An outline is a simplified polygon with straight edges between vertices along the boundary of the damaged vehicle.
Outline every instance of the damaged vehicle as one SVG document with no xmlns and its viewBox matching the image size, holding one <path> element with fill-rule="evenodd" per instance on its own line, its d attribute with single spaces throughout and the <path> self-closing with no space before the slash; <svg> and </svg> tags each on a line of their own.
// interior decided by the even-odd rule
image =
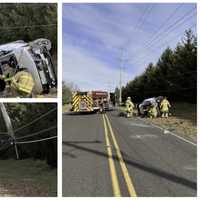
<svg viewBox="0 0 200 200">
<path fill-rule="evenodd" d="M 17 41 L 2 45 L 0 45 L 0 76 L 4 75 L 9 76 L 7 75 L 13 76 L 15 73 L 15 71 L 9 72 L 9 68 L 13 69 L 22 68 L 26 68 L 31 74 L 35 82 L 35 85 L 33 91 L 34 94 L 44 94 L 49 93 L 50 89 L 57 87 L 57 80 L 55 71 L 50 53 L 51 47 L 51 42 L 47 39 L 41 38 L 28 43 L 21 41 Z M 0 91 L 3 92 L 6 88 L 6 84 L 4 80 L 0 80 Z"/>
<path fill-rule="evenodd" d="M 160 104 L 163 99 L 163 96 L 157 96 L 159 97 L 154 97 L 146 99 L 141 103 L 137 106 L 138 111 L 138 115 L 143 116 L 141 117 L 146 117 L 148 115 L 148 111 L 149 109 L 152 105 L 156 106 L 157 110 L 158 116 L 160 116 Z"/>
</svg>

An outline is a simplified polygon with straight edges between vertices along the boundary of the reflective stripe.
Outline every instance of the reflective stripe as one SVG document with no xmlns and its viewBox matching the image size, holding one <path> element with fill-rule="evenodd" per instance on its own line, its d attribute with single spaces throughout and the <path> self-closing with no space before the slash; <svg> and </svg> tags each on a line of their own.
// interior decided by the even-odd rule
<svg viewBox="0 0 200 200">
<path fill-rule="evenodd" d="M 86 111 L 93 111 L 93 100 L 91 96 L 83 95 L 77 94 L 79 93 L 74 93 L 72 96 L 72 110 L 76 112 L 82 111 L 80 110 L 81 108 L 80 109 L 81 105 L 81 102 L 84 102 L 86 106 Z"/>
<path fill-rule="evenodd" d="M 29 94 L 32 92 L 34 85 L 34 81 L 32 77 L 32 75 L 27 72 L 21 71 L 23 72 L 19 72 L 12 78 L 11 83 L 12 81 L 11 86 L 12 87 L 13 87 L 18 90 Z"/>
</svg>

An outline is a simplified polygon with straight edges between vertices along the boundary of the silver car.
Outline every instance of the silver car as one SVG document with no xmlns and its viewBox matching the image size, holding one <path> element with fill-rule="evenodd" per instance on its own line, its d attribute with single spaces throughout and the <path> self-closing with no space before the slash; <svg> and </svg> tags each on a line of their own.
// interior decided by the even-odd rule
<svg viewBox="0 0 200 200">
<path fill-rule="evenodd" d="M 27 43 L 23 41 L 17 41 L 2 45 L 0 45 L 0 73 L 2 76 L 5 72 L 6 74 L 7 66 L 8 65 L 9 65 L 14 69 L 18 67 L 21 68 L 26 68 L 32 75 L 35 81 L 35 86 L 33 90 L 33 92 L 39 94 L 44 93 L 48 93 L 50 88 L 56 87 L 57 85 L 57 80 L 56 75 L 52 61 L 50 53 L 51 46 L 51 42 L 49 40 L 45 39 L 38 39 L 32 42 L 28 43 Z"/>
</svg>

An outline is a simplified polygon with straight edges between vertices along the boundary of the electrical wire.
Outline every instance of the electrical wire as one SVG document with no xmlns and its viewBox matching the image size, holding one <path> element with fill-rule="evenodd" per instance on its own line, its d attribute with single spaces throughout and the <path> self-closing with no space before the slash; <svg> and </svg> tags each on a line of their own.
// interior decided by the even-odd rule
<svg viewBox="0 0 200 200">
<path fill-rule="evenodd" d="M 10 26 L 6 27 L 4 26 L 0 27 L 0 31 L 5 30 L 11 30 L 18 29 L 31 28 L 44 27 L 48 27 L 57 26 L 57 24 L 37 24 L 35 25 L 30 25 L 18 26 L 8 27 Z"/>
<path fill-rule="evenodd" d="M 18 142 L 17 141 L 14 143 L 19 144 L 27 144 L 40 142 L 49 140 L 57 138 L 57 136 L 54 136 L 50 137 L 37 140 L 32 140 L 28 141 Z"/>
<path fill-rule="evenodd" d="M 160 33 L 158 32 L 162 32 L 161 31 L 170 20 L 175 16 L 178 11 L 183 5 L 184 4 L 180 4 L 180 5 L 176 7 L 174 11 L 173 10 L 172 14 L 169 15 L 167 19 L 166 19 L 164 23 L 161 24 L 161 26 L 159 26 L 158 31 L 155 36 L 154 32 L 150 37 L 154 36 L 153 37 L 153 38 L 158 34 Z M 147 39 L 145 43 L 146 44 L 148 44 L 149 40 Z"/>
<path fill-rule="evenodd" d="M 26 124 L 23 126 L 13 131 L 16 132 L 14 133 L 18 132 L 18 131 L 23 129 L 33 124 L 44 117 L 48 115 L 56 110 L 57 110 L 57 108 L 53 108 L 53 109 L 49 111 L 37 118 L 31 122 L 27 124 Z"/>
<path fill-rule="evenodd" d="M 27 135 L 20 137 L 16 137 L 15 139 L 17 140 L 31 137 L 35 136 L 48 131 L 52 130 L 57 128 L 57 124 L 56 126 L 53 126 L 49 128 L 41 130 L 41 131 L 36 132 L 32 134 Z"/>
<path fill-rule="evenodd" d="M 151 56 L 150 54 L 149 56 L 150 50 L 149 52 L 140 56 L 136 59 L 134 60 L 134 64 L 142 64 L 140 63 L 144 62 L 145 59 Z M 146 49 L 153 49 L 157 48 L 158 50 L 161 46 L 162 48 L 161 43 L 160 45 L 159 43 L 163 41 L 164 40 L 159 40 L 161 41 L 157 41 L 159 42 L 154 45 L 153 45 L 152 44 L 151 48 L 149 47 Z M 172 37 L 170 40 L 163 43 L 162 44 L 163 46 L 163 44 L 167 44 L 167 42 L 171 42 L 175 40 L 177 37 L 177 35 L 181 35 L 179 34 L 178 33 L 175 38 L 174 36 L 172 40 Z M 195 27 L 196 24 L 193 25 L 188 28 L 191 29 L 194 27 Z M 129 61 L 133 62 L 133 59 L 129 59 Z M 159 45 L 160 46 L 156 46 L 158 45 L 159 44 Z M 155 47 L 153 48 L 152 47 L 153 46 Z"/>
<path fill-rule="evenodd" d="M 147 47 L 152 44 L 152 42 L 156 41 L 156 40 L 164 34 L 166 35 L 166 30 L 168 33 L 170 29 L 173 29 L 178 27 L 177 24 L 182 23 L 185 21 L 186 21 L 186 20 L 189 15 L 189 18 L 191 14 L 195 14 L 192 11 L 196 10 L 194 8 L 192 9 L 187 12 L 182 16 L 172 23 L 171 25 L 167 26 L 163 26 L 163 29 L 159 29 L 159 31 L 153 36 L 151 40 L 147 42 L 147 44 L 142 48 Z"/>
<path fill-rule="evenodd" d="M 139 49 L 134 50 L 136 51 L 143 50 L 144 48 L 148 49 L 152 45 L 153 41 L 155 45 L 156 44 L 160 41 L 162 41 L 162 38 L 160 38 L 164 35 L 162 34 L 166 35 L 176 29 L 178 26 L 179 28 L 181 23 L 182 24 L 189 19 L 191 19 L 191 16 L 189 15 L 194 15 L 196 12 L 193 13 L 192 11 L 197 9 L 192 8 L 194 9 L 188 10 L 190 11 L 186 13 L 178 19 L 172 24 L 167 27 L 164 28 L 161 32 L 161 34 L 159 30 L 159 34 L 155 34 L 150 41 L 145 44 L 144 45 L 144 46 Z M 178 25 L 179 23 L 179 26 Z"/>
</svg>

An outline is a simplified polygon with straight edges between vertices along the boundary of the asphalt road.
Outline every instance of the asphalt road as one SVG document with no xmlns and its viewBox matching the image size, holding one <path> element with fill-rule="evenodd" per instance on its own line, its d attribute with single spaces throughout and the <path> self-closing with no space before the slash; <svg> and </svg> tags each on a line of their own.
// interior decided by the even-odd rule
<svg viewBox="0 0 200 200">
<path fill-rule="evenodd" d="M 136 118 L 129 119 L 117 116 L 119 114 L 115 111 L 113 112 L 107 112 L 106 115 L 99 114 L 81 115 L 63 115 L 63 196 L 89 197 L 102 196 L 106 197 L 113 196 L 118 196 L 167 197 L 175 197 L 196 196 L 197 178 L 197 150 L 196 146 L 186 142 L 185 141 L 170 134 L 166 134 L 161 130 L 148 124 L 140 119 Z"/>
</svg>

